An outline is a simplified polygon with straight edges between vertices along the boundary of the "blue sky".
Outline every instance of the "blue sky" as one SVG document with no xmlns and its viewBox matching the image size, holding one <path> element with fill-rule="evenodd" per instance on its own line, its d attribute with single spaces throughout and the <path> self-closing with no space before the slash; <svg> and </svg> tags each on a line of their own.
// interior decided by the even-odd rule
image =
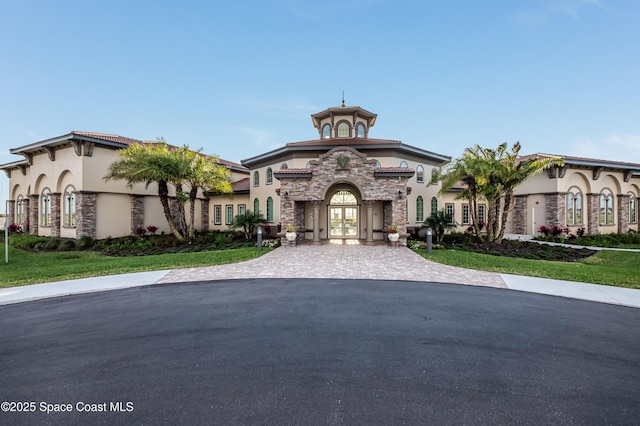
<svg viewBox="0 0 640 426">
<path fill-rule="evenodd" d="M 309 115 L 340 103 L 343 89 L 347 105 L 359 105 L 379 115 L 369 137 L 396 139 L 424 149 L 456 157 L 468 146 L 494 147 L 503 142 L 521 141 L 523 153 L 544 152 L 640 163 L 640 2 L 633 0 L 482 0 L 418 1 L 378 0 L 142 1 L 64 1 L 0 0 L 0 164 L 21 159 L 8 150 L 75 130 L 111 133 L 150 141 L 161 135 L 172 144 L 187 145 L 235 162 L 295 141 L 317 138 Z M 7 179 L 0 176 L 0 200 L 8 199 Z"/>
</svg>

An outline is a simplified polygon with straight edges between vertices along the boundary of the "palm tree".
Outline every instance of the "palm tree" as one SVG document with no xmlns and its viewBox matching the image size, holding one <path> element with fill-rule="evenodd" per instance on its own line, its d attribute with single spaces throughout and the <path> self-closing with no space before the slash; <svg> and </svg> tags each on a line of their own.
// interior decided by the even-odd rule
<svg viewBox="0 0 640 426">
<path fill-rule="evenodd" d="M 158 183 L 158 192 L 165 216 L 171 231 L 177 239 L 182 240 L 193 237 L 195 230 L 195 206 L 197 195 L 199 189 L 209 189 L 224 193 L 232 190 L 229 181 L 230 174 L 227 168 L 219 164 L 217 158 L 205 156 L 198 151 L 191 151 L 187 145 L 180 148 L 171 147 L 160 137 L 158 143 L 142 144 L 133 144 L 120 152 L 120 159 L 109 166 L 109 171 L 104 180 L 126 180 L 129 187 L 137 183 L 145 183 L 147 188 L 153 182 Z M 172 214 L 169 202 L 169 183 L 175 187 L 178 210 L 177 218 Z M 188 225 L 184 205 L 190 201 L 190 222 Z M 184 190 L 188 186 L 188 193 Z"/>
<path fill-rule="evenodd" d="M 169 203 L 169 191 L 168 184 L 174 180 L 179 167 L 174 156 L 170 155 L 169 148 L 165 142 L 150 144 L 131 144 L 126 149 L 119 151 L 120 159 L 110 164 L 108 174 L 104 177 L 105 181 L 116 180 L 125 180 L 129 189 L 138 183 L 144 183 L 147 189 L 152 182 L 158 184 L 158 193 L 165 217 L 172 233 L 180 240 L 185 239 L 175 226 Z"/>
<path fill-rule="evenodd" d="M 515 143 L 510 152 L 506 152 L 509 145 L 505 142 L 494 149 L 483 148 L 478 145 L 472 148 L 465 149 L 462 157 L 451 163 L 434 175 L 431 184 L 442 182 L 440 193 L 446 192 L 461 182 L 465 185 L 463 190 L 456 198 L 469 200 L 472 221 L 475 233 L 481 241 L 493 243 L 500 243 L 504 235 L 508 214 L 514 208 L 513 195 L 515 188 L 529 178 L 551 167 L 564 165 L 563 160 L 558 158 L 517 157 L 521 147 L 519 142 Z M 479 200 L 485 200 L 487 204 L 486 236 L 481 233 L 477 207 Z"/>
<path fill-rule="evenodd" d="M 226 193 L 231 192 L 230 173 L 227 168 L 219 164 L 219 159 L 215 157 L 201 154 L 201 149 L 197 151 L 190 151 L 186 145 L 181 150 L 181 155 L 188 163 L 187 173 L 185 177 L 186 182 L 190 187 L 188 195 L 188 199 L 190 203 L 190 222 L 188 228 L 188 234 L 191 239 L 195 231 L 194 223 L 195 217 L 195 205 L 198 189 L 214 191 L 218 193 Z"/>
<path fill-rule="evenodd" d="M 242 228 L 246 239 L 249 240 L 251 239 L 256 228 L 257 227 L 266 223 L 266 219 L 262 214 L 258 212 L 246 211 L 246 213 L 241 215 L 236 215 L 230 227 L 235 229 Z"/>
<path fill-rule="evenodd" d="M 450 214 L 445 213 L 443 210 L 432 212 L 430 216 L 426 219 L 422 228 L 432 228 L 436 236 L 436 240 L 438 243 L 442 242 L 445 232 L 449 229 L 455 229 L 457 225 Z"/>
</svg>

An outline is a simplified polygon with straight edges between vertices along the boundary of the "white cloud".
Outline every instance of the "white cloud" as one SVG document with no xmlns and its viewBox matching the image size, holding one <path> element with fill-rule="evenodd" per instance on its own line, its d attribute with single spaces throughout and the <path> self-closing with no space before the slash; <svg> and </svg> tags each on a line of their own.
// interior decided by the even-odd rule
<svg viewBox="0 0 640 426">
<path fill-rule="evenodd" d="M 550 5 L 550 8 L 555 11 L 566 14 L 574 18 L 577 18 L 580 10 L 585 7 L 592 6 L 598 7 L 606 11 L 606 9 L 599 0 L 553 0 Z"/>
<path fill-rule="evenodd" d="M 613 135 L 596 140 L 589 138 L 576 138 L 570 145 L 567 155 L 597 159 L 636 163 L 640 164 L 640 135 Z"/>
</svg>

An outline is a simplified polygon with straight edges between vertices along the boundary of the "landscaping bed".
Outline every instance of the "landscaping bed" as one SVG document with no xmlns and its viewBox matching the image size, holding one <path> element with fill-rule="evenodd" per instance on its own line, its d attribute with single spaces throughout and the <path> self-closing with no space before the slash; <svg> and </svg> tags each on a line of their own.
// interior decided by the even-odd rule
<svg viewBox="0 0 640 426">
<path fill-rule="evenodd" d="M 588 249 L 580 249 L 516 240 L 504 240 L 499 244 L 480 243 L 474 236 L 468 234 L 454 234 L 446 236 L 441 244 L 434 244 L 434 249 L 456 250 L 463 251 L 500 256 L 537 260 L 541 260 L 565 262 L 578 262 L 593 255 L 596 251 Z M 415 247 L 415 244 L 410 243 L 410 246 Z M 419 243 L 422 246 L 424 242 Z"/>
</svg>

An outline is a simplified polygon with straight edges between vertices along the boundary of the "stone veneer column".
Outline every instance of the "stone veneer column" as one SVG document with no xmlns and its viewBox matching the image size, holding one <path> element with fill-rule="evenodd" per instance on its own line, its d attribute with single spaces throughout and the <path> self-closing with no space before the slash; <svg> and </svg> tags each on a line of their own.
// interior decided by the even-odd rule
<svg viewBox="0 0 640 426">
<path fill-rule="evenodd" d="M 50 193 L 51 223 L 50 225 L 51 229 L 51 237 L 60 237 L 61 231 L 61 193 Z"/>
<path fill-rule="evenodd" d="M 11 224 L 16 223 L 15 217 L 16 209 L 15 211 L 16 205 L 16 201 L 12 200 L 8 200 L 6 208 L 7 208 L 7 215 L 5 224 L 7 226 Z"/>
<path fill-rule="evenodd" d="M 97 194 L 93 192 L 78 191 L 76 194 L 76 238 L 78 239 L 85 236 L 95 239 L 97 234 L 96 228 L 97 204 Z"/>
<path fill-rule="evenodd" d="M 618 222 L 618 233 L 623 234 L 628 232 L 629 228 L 629 214 L 630 196 L 627 194 L 617 194 L 618 208 L 617 210 L 618 212 L 617 218 Z"/>
<path fill-rule="evenodd" d="M 208 198 L 206 199 L 201 200 L 201 230 L 204 231 L 208 231 L 209 229 L 209 202 L 210 200 Z"/>
<path fill-rule="evenodd" d="M 305 201 L 295 201 L 294 212 L 294 224 L 297 231 L 301 229 L 302 231 L 300 236 L 298 237 L 302 240 L 306 239 L 305 238 Z"/>
<path fill-rule="evenodd" d="M 29 229 L 29 233 L 34 235 L 38 235 L 39 215 L 39 195 L 35 194 L 31 194 L 29 197 L 29 203 L 30 207 L 28 216 Z"/>
<path fill-rule="evenodd" d="M 23 198 L 22 202 L 23 210 L 23 214 L 22 223 L 19 224 L 23 227 L 23 232 L 29 232 L 29 221 L 30 203 L 28 198 Z"/>
<path fill-rule="evenodd" d="M 373 200 L 365 200 L 366 210 L 366 238 L 365 245 L 371 245 L 374 243 L 373 236 L 373 216 L 374 218 L 373 212 L 375 201 Z"/>
<path fill-rule="evenodd" d="M 599 229 L 600 217 L 599 219 L 600 211 L 599 205 L 600 199 L 601 194 L 597 194 L 589 193 L 591 194 L 586 194 L 587 198 L 587 235 L 594 235 L 599 233 Z"/>
<path fill-rule="evenodd" d="M 317 200 L 312 201 L 313 211 L 313 241 L 312 239 L 314 245 L 321 245 L 320 236 L 320 210 L 322 202 L 323 201 Z"/>
<path fill-rule="evenodd" d="M 548 226 L 554 226 L 564 227 L 566 223 L 566 193 L 555 193 L 553 194 L 545 194 L 546 204 L 546 221 Z"/>
<path fill-rule="evenodd" d="M 131 235 L 137 235 L 137 228 L 144 228 L 144 196 L 136 195 L 130 195 L 131 203 Z"/>
<path fill-rule="evenodd" d="M 527 216 L 528 206 L 528 195 L 516 195 L 515 198 L 515 205 L 512 218 L 513 223 L 513 227 L 512 231 L 514 234 L 518 234 L 522 235 L 527 234 L 527 222 L 528 214 Z M 535 230 L 531 231 L 535 234 Z"/>
</svg>

